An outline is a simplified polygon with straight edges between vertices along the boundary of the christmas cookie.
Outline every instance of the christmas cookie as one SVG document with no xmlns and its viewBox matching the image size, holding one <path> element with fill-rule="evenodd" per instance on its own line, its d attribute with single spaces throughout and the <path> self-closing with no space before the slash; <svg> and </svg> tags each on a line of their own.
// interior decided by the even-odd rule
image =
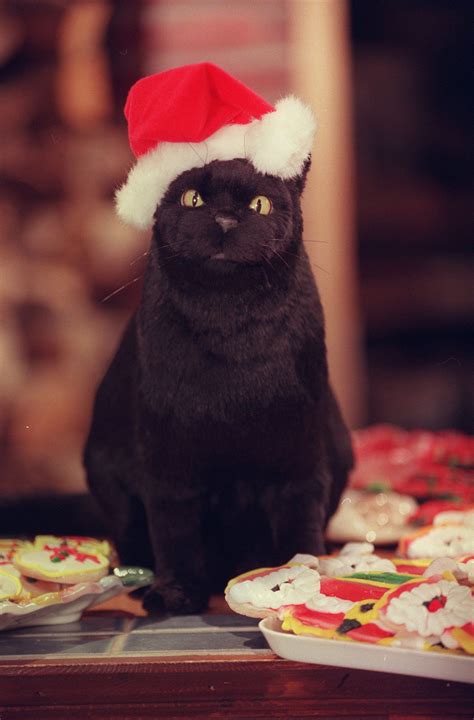
<svg viewBox="0 0 474 720">
<path fill-rule="evenodd" d="M 45 544 L 43 548 L 35 547 L 22 549 L 16 553 L 13 562 L 16 569 L 24 575 L 30 578 L 63 584 L 74 584 L 86 581 L 95 581 L 108 574 L 109 560 L 98 551 L 90 552 L 65 544 L 55 544 L 51 545 Z"/>
<path fill-rule="evenodd" d="M 412 580 L 386 594 L 380 606 L 379 613 L 382 625 L 395 633 L 398 638 L 418 637 L 423 639 L 425 649 L 439 644 L 449 649 L 461 647 L 468 652 L 474 652 L 472 644 L 472 629 L 474 621 L 474 600 L 471 589 L 438 576 L 427 578 Z"/>
<path fill-rule="evenodd" d="M 88 537 L 78 536 L 65 536 L 43 535 L 37 535 L 34 540 L 34 548 L 43 549 L 49 546 L 66 546 L 71 547 L 86 553 L 92 553 L 97 552 L 110 559 L 113 553 L 113 549 L 111 545 L 108 541 Z"/>
<path fill-rule="evenodd" d="M 451 524 L 447 525 L 435 525 L 424 528 L 402 538 L 399 544 L 399 555 L 409 558 L 426 558 L 449 557 L 455 558 L 469 554 L 474 554 L 474 526 L 459 524 Z"/>
<path fill-rule="evenodd" d="M 317 570 L 306 565 L 288 564 L 288 565 L 275 568 L 266 568 L 243 574 L 230 581 L 225 590 L 225 597 L 228 604 L 235 612 L 252 617 L 261 618 L 276 614 L 284 606 L 303 603 L 311 597 L 318 593 L 320 584 L 320 576 Z"/>
<path fill-rule="evenodd" d="M 380 557 L 373 553 L 374 549 L 374 545 L 370 543 L 347 543 L 341 550 L 339 556 L 323 557 L 319 559 L 319 570 L 322 575 L 333 576 L 342 576 L 351 575 L 355 572 L 368 572 L 372 571 L 385 572 L 396 572 L 396 568 L 392 561 Z"/>
<path fill-rule="evenodd" d="M 430 577 L 434 575 L 446 576 L 448 580 L 453 578 L 460 584 L 474 586 L 474 555 L 469 555 L 459 558 L 437 558 L 430 563 L 423 573 L 425 577 Z"/>
<path fill-rule="evenodd" d="M 26 547 L 30 547 L 30 543 L 23 540 L 6 538 L 2 538 L 0 541 L 0 568 L 8 566 L 11 568 L 14 555 L 19 550 Z"/>
<path fill-rule="evenodd" d="M 283 619 L 283 630 L 290 630 L 296 634 L 304 634 L 322 637 L 348 638 L 373 642 L 380 642 L 393 636 L 393 633 L 379 627 L 376 622 L 378 603 L 386 593 L 412 577 L 390 572 L 374 572 L 372 573 L 357 573 L 349 577 L 321 577 L 319 592 L 303 604 L 285 609 L 281 615 Z"/>
<path fill-rule="evenodd" d="M 9 600 L 13 600 L 21 596 L 23 589 L 19 577 L 1 568 L 0 569 L 0 601 Z"/>
</svg>

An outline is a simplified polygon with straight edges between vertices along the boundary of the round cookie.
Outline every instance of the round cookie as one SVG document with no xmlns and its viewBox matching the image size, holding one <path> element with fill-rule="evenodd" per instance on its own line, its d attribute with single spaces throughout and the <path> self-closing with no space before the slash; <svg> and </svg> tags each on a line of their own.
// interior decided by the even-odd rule
<svg viewBox="0 0 474 720">
<path fill-rule="evenodd" d="M 439 576 L 414 579 L 394 589 L 384 597 L 379 610 L 381 622 L 384 627 L 395 632 L 400 639 L 421 638 L 427 648 L 440 644 L 445 648 L 454 649 L 460 647 L 470 654 L 474 653 L 473 633 L 474 601 L 472 589 Z"/>
<path fill-rule="evenodd" d="M 225 598 L 230 608 L 236 612 L 251 617 L 262 618 L 271 615 L 277 615 L 279 610 L 284 606 L 303 603 L 319 591 L 320 576 L 318 571 L 305 565 L 299 564 L 289 564 L 281 567 L 259 569 L 239 576 L 228 583 L 225 592 Z"/>
<path fill-rule="evenodd" d="M 23 593 L 23 588 L 19 578 L 15 575 L 1 568 L 0 569 L 0 601 L 13 600 L 19 597 Z"/>
<path fill-rule="evenodd" d="M 399 544 L 399 554 L 410 559 L 425 558 L 450 557 L 454 558 L 474 553 L 474 527 L 460 524 L 445 524 L 429 526 L 402 538 Z"/>
<path fill-rule="evenodd" d="M 37 535 L 34 540 L 34 546 L 39 549 L 44 549 L 48 546 L 58 546 L 58 545 L 71 547 L 86 553 L 93 553 L 98 552 L 110 559 L 114 551 L 110 543 L 106 540 L 101 540 L 94 538 L 83 536 L 65 536 L 43 535 Z"/>
<path fill-rule="evenodd" d="M 109 568 L 109 560 L 99 552 L 85 552 L 69 545 L 63 544 L 59 545 L 46 545 L 41 550 L 37 547 L 27 548 L 18 551 L 13 559 L 14 566 L 25 576 L 41 580 L 63 584 L 74 584 L 84 582 L 94 582 L 107 575 Z"/>
</svg>

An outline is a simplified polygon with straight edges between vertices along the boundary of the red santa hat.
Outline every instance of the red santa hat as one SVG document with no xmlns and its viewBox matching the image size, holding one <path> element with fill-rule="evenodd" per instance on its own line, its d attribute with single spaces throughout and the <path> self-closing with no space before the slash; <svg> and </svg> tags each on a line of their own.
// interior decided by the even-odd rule
<svg viewBox="0 0 474 720">
<path fill-rule="evenodd" d="M 173 69 L 141 79 L 131 87 L 125 107 L 128 124 L 130 146 L 137 159 L 124 184 L 116 193 L 116 207 L 118 215 L 126 222 L 140 228 L 152 226 L 154 212 L 170 184 L 184 171 L 203 166 L 215 160 L 246 159 L 261 173 L 287 179 L 299 176 L 310 153 L 315 129 L 315 121 L 310 109 L 294 96 L 288 96 L 272 106 L 236 79 L 210 63 L 203 63 Z"/>
</svg>

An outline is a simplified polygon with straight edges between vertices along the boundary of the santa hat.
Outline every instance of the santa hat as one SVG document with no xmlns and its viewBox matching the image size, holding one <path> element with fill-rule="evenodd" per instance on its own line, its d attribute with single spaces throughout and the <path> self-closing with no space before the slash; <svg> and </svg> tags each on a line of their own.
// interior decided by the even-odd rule
<svg viewBox="0 0 474 720">
<path fill-rule="evenodd" d="M 287 179 L 300 175 L 311 150 L 315 128 L 315 122 L 311 110 L 294 96 L 285 97 L 272 106 L 240 82 L 210 62 L 173 69 L 141 79 L 131 87 L 125 107 L 131 148 L 137 159 L 124 184 L 116 193 L 116 208 L 119 216 L 127 223 L 142 228 L 151 226 L 155 210 L 171 183 L 184 171 L 203 166 L 215 160 L 246 159 L 261 173 Z"/>
</svg>

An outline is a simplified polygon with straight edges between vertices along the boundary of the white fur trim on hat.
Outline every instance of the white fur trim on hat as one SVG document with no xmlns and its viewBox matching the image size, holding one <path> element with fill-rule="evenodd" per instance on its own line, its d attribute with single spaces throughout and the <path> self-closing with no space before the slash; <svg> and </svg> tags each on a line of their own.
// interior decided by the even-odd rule
<svg viewBox="0 0 474 720">
<path fill-rule="evenodd" d="M 152 226 L 154 212 L 169 186 L 181 173 L 196 167 L 201 167 L 215 160 L 227 160 L 242 158 L 249 160 L 259 172 L 287 179 L 298 176 L 302 172 L 304 164 L 310 155 L 316 124 L 311 110 L 296 97 L 290 96 L 277 102 L 275 110 L 246 125 L 226 125 L 201 143 L 176 143 L 164 142 L 154 149 L 139 157 L 122 187 L 116 193 L 116 209 L 119 217 L 129 224 L 143 229 Z"/>
</svg>

